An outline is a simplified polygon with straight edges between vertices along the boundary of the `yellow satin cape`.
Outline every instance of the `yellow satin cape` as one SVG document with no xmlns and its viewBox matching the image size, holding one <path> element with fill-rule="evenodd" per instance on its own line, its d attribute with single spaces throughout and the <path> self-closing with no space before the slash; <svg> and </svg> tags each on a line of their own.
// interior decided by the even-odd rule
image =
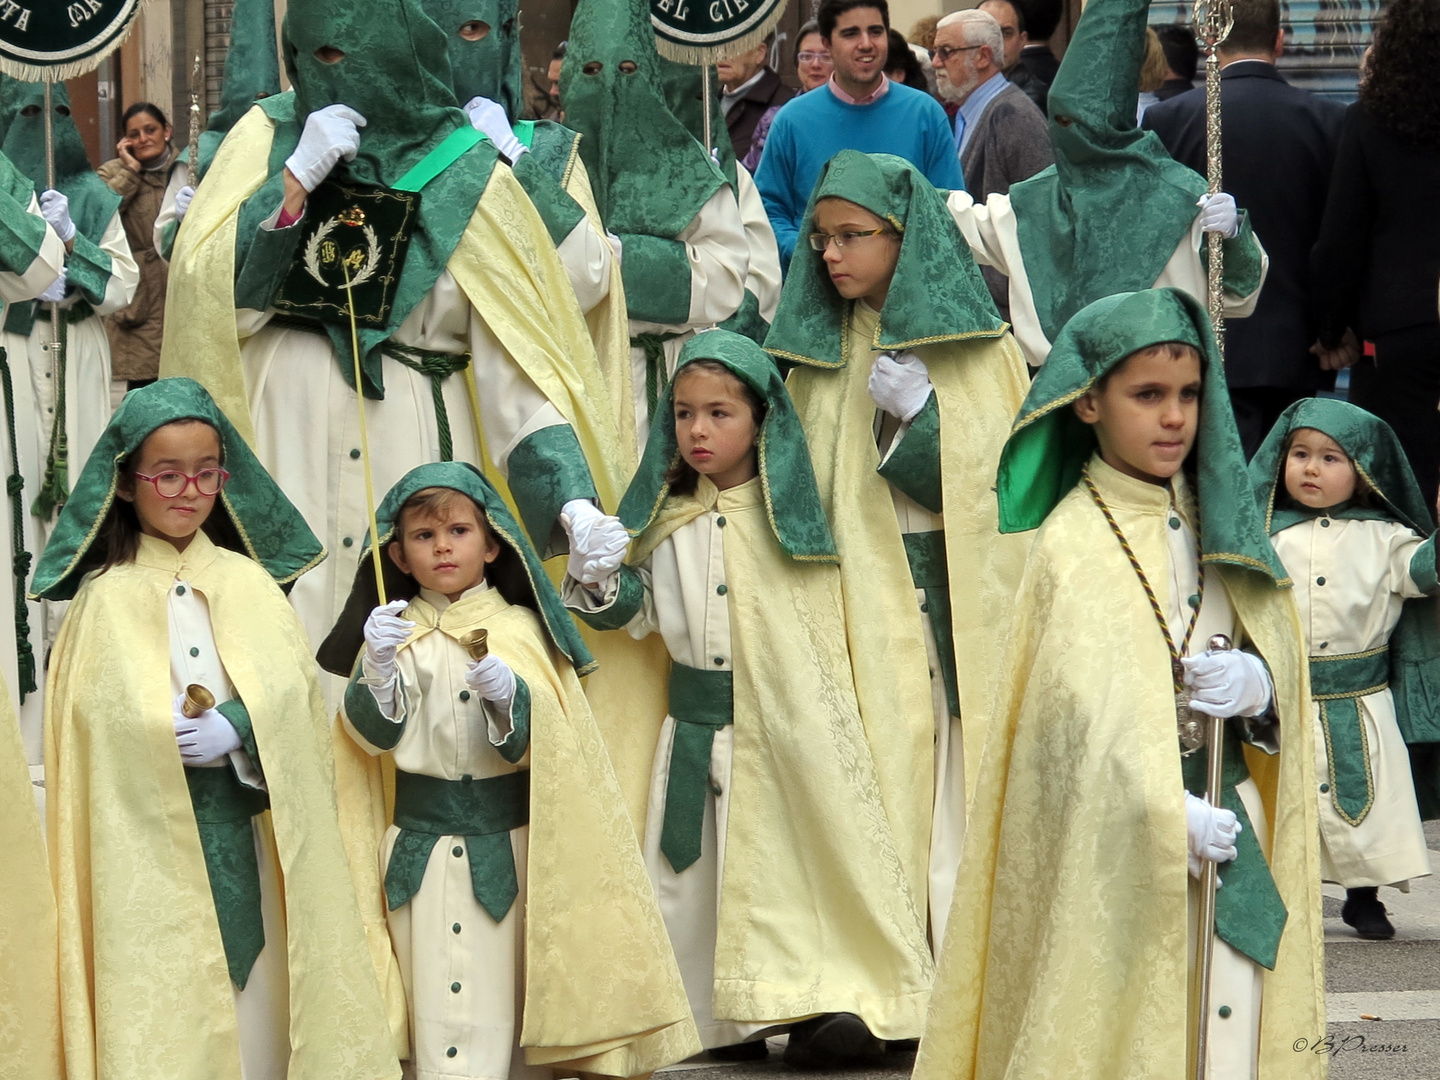
<svg viewBox="0 0 1440 1080">
<path fill-rule="evenodd" d="M 0 864 L 6 869 L 0 876 L 0 1075 L 31 1080 L 61 1080 L 64 1074 L 61 1050 L 56 907 L 42 830 L 17 720 L 8 690 L 0 677 L 0 820 L 6 822 L 0 849 Z"/>
<path fill-rule="evenodd" d="M 829 1012 L 855 1012 L 880 1039 L 914 1039 L 923 1027 L 933 969 L 926 933 L 923 893 L 914 894 L 888 819 L 875 760 L 860 715 L 846 642 L 840 569 L 832 563 L 800 562 L 785 555 L 772 530 L 758 482 L 720 492 L 703 476 L 695 496 L 670 497 L 656 520 L 637 540 L 633 561 L 643 560 L 666 536 L 713 507 L 725 515 L 724 553 L 734 672 L 734 753 L 714 970 L 713 1014 L 720 1019 L 771 1023 Z"/>
<path fill-rule="evenodd" d="M 421 597 L 413 600 L 403 615 L 418 624 L 407 645 L 434 631 L 457 640 L 471 629 L 486 628 L 489 648 L 527 682 L 531 692 L 530 747 L 531 790 L 525 934 L 525 996 L 521 1043 L 528 1064 L 617 1078 L 644 1074 L 700 1052 L 702 1048 L 631 820 L 602 739 L 571 663 L 550 646 L 538 617 L 527 608 L 509 605 L 496 590 L 483 590 L 438 611 Z M 371 855 L 358 876 L 364 905 L 384 922 L 384 892 L 376 853 L 389 821 L 386 806 L 376 802 L 369 819 L 374 827 L 359 842 Z"/>
<path fill-rule="evenodd" d="M 1019 593 L 993 719 L 968 824 L 963 858 L 915 1080 L 985 1080 L 1060 1077 L 1070 1080 L 1145 1080 L 1186 1077 L 1189 1030 L 1187 833 L 1168 653 L 1125 555 L 1085 490 L 1077 485 L 1058 505 L 1037 533 Z M 1259 1067 L 1260 1080 L 1324 1076 L 1325 1057 L 1292 1050 L 1296 1038 L 1317 1038 L 1325 1029 L 1320 881 L 1308 676 L 1294 596 L 1255 573 L 1220 565 L 1219 574 L 1245 636 L 1266 660 L 1274 679 L 1280 726 L 1278 758 L 1245 753 L 1267 809 L 1269 865 L 1289 914 L 1274 972 L 1265 972 Z M 1125 530 L 1144 566 L 1166 565 L 1165 518 L 1156 514 L 1152 525 Z"/>
<path fill-rule="evenodd" d="M 817 481 L 840 555 L 848 634 L 857 692 L 891 822 L 914 894 L 925 898 L 934 784 L 934 720 L 923 631 L 901 532 L 888 483 L 877 471 L 881 460 L 874 433 L 875 403 L 868 392 L 876 314 L 855 304 L 846 336 L 847 363 L 838 370 L 801 366 L 786 381 L 811 447 Z M 993 484 L 1000 453 L 1028 387 L 1023 358 L 1009 333 L 1001 337 L 937 343 L 912 350 L 927 364 L 940 411 L 943 508 L 961 707 L 968 794 L 992 709 L 988 685 L 1001 654 L 1003 625 L 1023 566 L 1028 536 L 1000 536 Z"/>
<path fill-rule="evenodd" d="M 272 806 L 262 820 L 272 832 L 284 889 L 290 1008 L 290 1076 L 386 1080 L 399 1076 L 337 824 L 326 711 L 305 634 L 279 588 L 254 561 L 215 546 L 200 532 L 183 553 L 145 536 L 136 560 L 85 581 L 72 603 L 52 653 L 47 684 L 45 756 L 50 847 L 59 915 L 61 995 L 68 1080 L 152 1076 L 175 1080 L 240 1080 L 239 1042 L 230 978 L 172 719 L 167 594 L 180 572 L 206 597 L 219 655 L 253 723 Z"/>
</svg>

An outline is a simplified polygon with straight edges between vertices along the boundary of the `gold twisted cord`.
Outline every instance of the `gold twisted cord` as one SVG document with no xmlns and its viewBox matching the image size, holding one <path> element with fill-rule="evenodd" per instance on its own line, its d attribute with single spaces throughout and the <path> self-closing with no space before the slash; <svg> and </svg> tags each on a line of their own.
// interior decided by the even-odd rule
<svg viewBox="0 0 1440 1080">
<path fill-rule="evenodd" d="M 1181 646 L 1181 650 L 1177 650 L 1165 616 L 1162 611 L 1155 593 L 1139 561 L 1127 539 L 1092 480 L 1087 465 L 1082 471 L 1082 479 L 1092 499 L 1100 510 L 1127 557 L 1144 591 L 1163 636 L 1172 661 L 1172 679 L 1176 692 L 1183 690 L 1183 681 L 1178 673 L 1182 651 L 1187 651 L 1196 625 L 1203 600 L 1204 586 L 1204 576 L 1203 567 L 1199 568 L 1197 575 L 1198 581 L 1196 599 Z"/>
</svg>

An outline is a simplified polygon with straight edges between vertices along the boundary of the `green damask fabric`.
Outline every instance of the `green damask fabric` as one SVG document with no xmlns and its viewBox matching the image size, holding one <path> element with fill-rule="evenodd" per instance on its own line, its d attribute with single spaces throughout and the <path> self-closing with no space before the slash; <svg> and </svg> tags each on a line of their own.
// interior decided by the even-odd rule
<svg viewBox="0 0 1440 1080">
<path fill-rule="evenodd" d="M 113 507 L 123 465 L 153 431 L 168 423 L 196 418 L 210 424 L 219 433 L 224 465 L 231 475 L 204 530 L 218 545 L 232 546 L 225 534 L 231 526 L 240 543 L 233 549 L 259 562 L 279 585 L 287 586 L 326 557 L 324 547 L 201 385 L 187 378 L 168 378 L 128 393 L 112 417 L 82 469 L 36 567 L 31 586 L 31 599 L 67 600 L 73 597 L 92 561 L 85 559 L 102 523 Z"/>
<path fill-rule="evenodd" d="M 711 92 L 711 149 L 717 152 L 720 169 L 734 191 L 738 192 L 737 164 L 722 105 L 722 95 L 717 68 L 709 65 L 702 67 L 682 64 L 661 56 L 659 60 L 663 88 L 668 108 L 698 143 L 704 144 L 702 73 L 709 77 Z"/>
<path fill-rule="evenodd" d="M 912 164 L 897 156 L 842 150 L 827 163 L 816 183 L 800 231 L 802 240 L 814 231 L 815 204 L 822 198 L 840 198 L 860 206 L 889 223 L 902 236 L 899 258 L 879 320 L 875 343 L 876 349 L 901 349 L 947 341 L 1000 336 L 1006 327 L 941 195 Z M 844 345 L 850 302 L 839 296 L 825 269 L 822 254 L 805 246 L 798 250 L 788 273 L 773 326 L 765 342 L 766 350 L 783 360 L 820 367 L 839 368 L 845 365 Z"/>
<path fill-rule="evenodd" d="M 580 146 L 603 222 L 611 232 L 673 238 L 684 229 L 726 180 L 705 151 L 667 105 L 663 78 L 647 5 L 639 0 L 582 0 L 574 16 L 561 76 L 561 93 L 566 109 L 566 122 L 583 136 Z"/>
<path fill-rule="evenodd" d="M 1017 532 L 1037 528 L 1075 484 L 1097 445 L 1093 428 L 1079 420 L 1070 405 L 1134 351 L 1162 342 L 1181 342 L 1197 348 L 1201 354 L 1203 387 L 1197 438 L 1186 467 L 1193 468 L 1197 487 L 1204 563 L 1226 563 L 1261 572 L 1283 587 L 1290 582 L 1268 539 L 1263 517 L 1250 490 L 1244 457 L 1208 315 L 1195 299 L 1178 289 L 1166 288 L 1111 295 L 1086 306 L 1064 327 L 1030 389 L 1001 456 L 997 484 L 1001 532 Z"/>
<path fill-rule="evenodd" d="M 950 715 L 958 718 L 960 714 L 958 676 L 953 631 L 953 619 L 949 583 L 948 560 L 943 529 L 928 532 L 904 533 L 902 537 L 913 584 L 926 595 L 921 610 L 930 616 L 933 637 Z"/>
<path fill-rule="evenodd" d="M 934 514 L 943 514 L 943 495 L 941 453 L 941 423 L 937 396 L 932 392 L 919 412 L 911 421 L 908 430 L 879 465 L 877 472 L 905 495 Z"/>
<path fill-rule="evenodd" d="M 710 788 L 710 770 L 715 732 L 734 723 L 733 672 L 703 670 L 672 662 L 669 677 L 668 714 L 676 720 L 667 777 L 660 849 L 677 875 L 696 862 L 701 855 L 705 804 Z"/>
<path fill-rule="evenodd" d="M 25 271 L 35 259 L 44 240 L 46 224 L 41 217 L 28 213 L 30 201 L 35 192 L 34 184 L 0 151 L 0 267 L 7 271 L 19 273 Z"/>
<path fill-rule="evenodd" d="M 1368 814 L 1374 802 L 1374 779 L 1359 703 L 1360 698 L 1380 691 L 1388 685 L 1390 659 L 1388 647 L 1363 653 L 1314 657 L 1309 662 L 1312 695 L 1319 704 L 1320 720 L 1326 744 L 1330 799 L 1338 814 L 1352 826 L 1360 824 Z"/>
<path fill-rule="evenodd" d="M 656 411 L 657 418 L 674 418 L 674 384 L 687 364 L 700 360 L 718 361 L 753 390 L 765 404 L 766 412 L 761 425 L 757 456 L 768 517 L 780 546 L 792 560 L 839 562 L 834 542 L 822 507 L 805 436 L 780 372 L 768 355 L 751 340 L 733 332 L 715 329 L 701 332 L 686 343 L 677 360 L 676 376 L 666 388 Z M 673 419 L 656 419 L 638 469 L 622 500 L 618 515 L 633 536 L 639 536 L 654 522 L 671 491 L 666 475 L 680 457 Z"/>
<path fill-rule="evenodd" d="M 279 53 L 273 0 L 234 0 L 231 18 L 230 41 L 225 60 L 220 108 L 211 114 L 199 140 L 199 175 L 203 175 L 225 135 L 256 102 L 281 92 Z"/>
<path fill-rule="evenodd" d="M 1140 69 L 1144 54 L 1149 0 L 1092 0 L 1086 5 L 1049 92 L 1050 136 L 1056 164 L 1010 189 L 1020 246 L 1042 328 L 1052 342 L 1070 317 L 1093 299 L 1151 287 L 1197 216 L 1196 200 L 1208 189 L 1202 177 L 1172 159 L 1155 133 L 1139 129 L 1136 117 Z"/>
<path fill-rule="evenodd" d="M 79 235 L 97 245 L 120 205 L 121 199 L 92 169 L 79 132 L 72 116 L 68 92 L 63 82 L 52 85 L 52 119 L 56 189 L 68 197 L 70 214 Z M 3 152 L 17 170 L 32 182 L 37 193 L 46 187 L 44 120 L 44 85 L 37 82 L 20 82 L 6 77 L 0 85 L 0 128 L 4 128 Z M 94 254 L 104 265 L 106 278 L 109 274 L 110 258 L 95 248 Z M 34 108 L 32 115 L 24 115 L 24 110 Z"/>
<path fill-rule="evenodd" d="M 513 123 L 524 110 L 523 87 L 523 60 L 520 49 L 518 0 L 421 0 L 422 9 L 445 33 L 456 100 L 462 106 L 475 97 L 483 97 L 501 104 Z M 478 21 L 489 27 L 488 33 L 478 41 L 467 41 L 458 34 L 460 26 Z"/>
<path fill-rule="evenodd" d="M 509 603 L 527 607 L 538 613 L 552 644 L 569 659 L 581 676 L 589 673 L 595 663 L 546 573 L 540 559 L 497 491 L 476 467 L 459 461 L 425 464 L 409 471 L 385 496 L 375 514 L 382 547 L 392 541 L 401 508 L 409 498 L 426 487 L 447 487 L 465 494 L 480 507 L 494 536 L 511 555 L 516 574 L 505 573 L 505 551 L 486 575 Z M 349 678 L 363 644 L 363 623 L 380 601 L 369 551 L 372 538 L 367 530 L 351 593 L 338 620 L 316 654 L 324 670 Z M 389 599 L 415 595 L 419 591 L 413 579 L 395 569 L 388 558 L 383 558 Z"/>
<path fill-rule="evenodd" d="M 264 98 L 260 105 L 277 125 L 271 155 L 271 181 L 278 181 L 285 160 L 296 145 L 309 112 L 341 102 L 366 117 L 357 157 L 331 174 L 338 180 L 389 188 L 456 129 L 469 125 L 451 90 L 446 37 L 415 0 L 380 0 L 358 7 L 344 0 L 313 0 L 287 9 L 283 32 L 283 57 L 295 93 Z M 366 396 L 380 400 L 384 394 L 379 345 L 399 326 L 439 278 L 483 194 L 499 153 L 484 139 L 423 188 L 419 214 L 385 327 L 359 330 Z M 278 206 L 280 185 L 268 182 L 245 204 L 237 243 L 250 245 L 237 255 L 238 275 L 243 278 L 258 226 Z M 349 328 L 326 327 L 345 378 L 353 382 Z M 324 64 L 314 54 L 323 46 L 338 48 L 347 55 L 337 64 Z M 266 262 L 273 261 L 274 251 L 259 252 Z M 279 241 L 295 245 L 296 236 Z"/>
</svg>

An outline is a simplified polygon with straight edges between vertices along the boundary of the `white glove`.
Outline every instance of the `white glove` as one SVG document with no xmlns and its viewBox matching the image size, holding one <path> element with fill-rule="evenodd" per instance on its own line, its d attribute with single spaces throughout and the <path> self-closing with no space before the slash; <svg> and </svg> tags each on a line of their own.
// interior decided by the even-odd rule
<svg viewBox="0 0 1440 1080">
<path fill-rule="evenodd" d="M 504 661 L 494 654 L 488 654 L 467 666 L 465 677 L 467 686 L 486 701 L 507 706 L 516 694 L 516 678 L 512 670 Z"/>
<path fill-rule="evenodd" d="M 1202 195 L 1196 205 L 1202 208 L 1201 217 L 1203 231 L 1218 233 L 1228 239 L 1234 238 L 1239 233 L 1239 216 L 1234 197 L 1227 193 L 1222 192 L 1214 195 Z"/>
<path fill-rule="evenodd" d="M 1238 853 L 1235 843 L 1243 828 L 1234 812 L 1222 807 L 1216 807 L 1186 792 L 1186 815 L 1188 839 L 1188 865 L 1191 876 L 1198 879 L 1201 875 L 1202 861 L 1227 862 L 1235 859 Z"/>
<path fill-rule="evenodd" d="M 883 353 L 873 364 L 869 378 L 868 389 L 871 397 L 882 410 L 904 421 L 911 421 L 923 408 L 933 389 L 925 363 L 912 352 L 898 353 Z"/>
<path fill-rule="evenodd" d="M 491 140 L 501 154 L 513 163 L 528 150 L 514 134 L 510 121 L 503 107 L 494 101 L 478 95 L 465 104 L 464 109 L 473 127 Z"/>
<path fill-rule="evenodd" d="M 176 191 L 175 210 L 177 223 L 183 222 L 195 193 L 195 187 L 187 185 Z"/>
<path fill-rule="evenodd" d="M 216 709 L 208 709 L 195 718 L 184 716 L 183 709 L 186 694 L 182 693 L 172 703 L 175 736 L 182 760 L 188 766 L 206 765 L 241 747 L 241 739 L 233 725 Z"/>
<path fill-rule="evenodd" d="M 46 290 L 39 295 L 38 300 L 49 303 L 58 303 L 64 300 L 66 292 L 68 273 L 67 269 L 62 267 L 59 276 Z"/>
<path fill-rule="evenodd" d="M 42 192 L 38 198 L 42 216 L 52 227 L 62 243 L 68 243 L 75 237 L 76 229 L 69 213 L 69 202 L 68 197 L 56 190 L 50 189 Z"/>
<path fill-rule="evenodd" d="M 326 178 L 340 160 L 353 160 L 358 152 L 360 140 L 359 129 L 368 123 L 362 115 L 345 105 L 334 104 L 308 114 L 297 148 L 286 161 L 286 166 L 305 190 L 311 193 Z"/>
<path fill-rule="evenodd" d="M 564 504 L 559 520 L 570 539 L 570 554 L 567 563 L 567 574 L 586 585 L 597 585 L 618 570 L 628 549 L 630 538 L 619 518 L 603 515 L 590 501 L 576 499 Z"/>
<path fill-rule="evenodd" d="M 1241 650 L 1208 651 L 1194 657 L 1182 658 L 1184 685 L 1191 690 L 1190 708 L 1213 717 L 1254 717 L 1264 714 L 1269 707 L 1273 694 L 1273 686 L 1268 672 L 1260 658 Z"/>
<path fill-rule="evenodd" d="M 395 659 L 399 646 L 407 640 L 416 624 L 399 616 L 410 602 L 406 600 L 395 600 L 385 605 L 376 607 L 367 618 L 363 630 L 366 658 L 376 677 L 389 681 L 396 674 Z"/>
<path fill-rule="evenodd" d="M 606 237 L 612 249 L 616 263 L 620 265 L 623 261 L 623 244 L 621 239 L 616 233 L 606 231 Z"/>
</svg>

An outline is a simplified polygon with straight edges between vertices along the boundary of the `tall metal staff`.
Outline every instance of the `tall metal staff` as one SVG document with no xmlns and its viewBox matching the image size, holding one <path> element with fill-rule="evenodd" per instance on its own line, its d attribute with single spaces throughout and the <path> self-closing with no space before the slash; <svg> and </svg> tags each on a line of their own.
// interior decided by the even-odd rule
<svg viewBox="0 0 1440 1080">
<path fill-rule="evenodd" d="M 1206 145 L 1208 192 L 1212 197 L 1222 191 L 1221 81 L 1218 48 L 1228 36 L 1233 26 L 1233 10 L 1230 0 L 1193 0 L 1193 19 L 1199 45 L 1206 55 Z M 1207 283 L 1208 312 L 1211 320 L 1217 348 L 1224 359 L 1224 320 L 1223 237 L 1216 232 L 1207 233 L 1208 272 Z"/>
</svg>

